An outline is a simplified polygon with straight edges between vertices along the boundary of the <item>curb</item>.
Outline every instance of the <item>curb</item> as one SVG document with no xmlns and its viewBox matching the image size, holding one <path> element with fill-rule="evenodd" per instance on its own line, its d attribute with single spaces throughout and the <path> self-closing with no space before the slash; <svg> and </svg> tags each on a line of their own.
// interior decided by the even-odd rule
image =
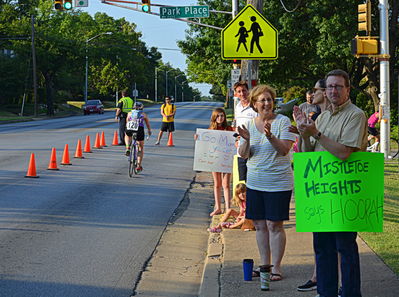
<svg viewBox="0 0 399 297">
<path fill-rule="evenodd" d="M 220 286 L 221 288 L 220 276 L 222 269 L 223 261 L 224 239 L 222 233 L 210 233 L 208 241 L 208 246 L 207 253 L 204 265 L 204 268 L 201 280 L 201 283 L 198 295 L 199 297 L 220 296 Z M 213 217 L 211 225 L 213 225 L 214 218 Z"/>
</svg>

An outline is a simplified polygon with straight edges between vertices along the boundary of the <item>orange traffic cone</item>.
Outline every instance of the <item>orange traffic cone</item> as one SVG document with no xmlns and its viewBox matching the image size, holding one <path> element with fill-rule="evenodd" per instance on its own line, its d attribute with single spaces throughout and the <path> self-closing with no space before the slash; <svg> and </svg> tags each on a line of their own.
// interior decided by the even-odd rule
<svg viewBox="0 0 399 297">
<path fill-rule="evenodd" d="M 95 143 L 94 148 L 98 149 L 102 149 L 101 145 L 100 144 L 100 138 L 99 133 L 96 133 Z"/>
<path fill-rule="evenodd" d="M 92 153 L 91 148 L 90 141 L 90 137 L 88 134 L 86 137 L 84 152 L 87 153 Z"/>
<path fill-rule="evenodd" d="M 64 151 L 63 150 L 63 155 L 61 163 L 61 165 L 72 165 L 72 163 L 70 163 L 69 152 L 69 148 L 68 144 L 65 144 Z"/>
<path fill-rule="evenodd" d="M 81 140 L 79 139 L 77 144 L 75 153 L 74 158 L 79 158 L 83 159 L 84 158 L 82 154 L 82 149 Z"/>
<path fill-rule="evenodd" d="M 112 143 L 113 146 L 117 146 L 118 144 L 118 134 L 116 130 L 114 132 L 113 142 Z"/>
<path fill-rule="evenodd" d="M 36 175 L 36 168 L 35 161 L 35 157 L 34 153 L 31 153 L 31 157 L 30 158 L 28 170 L 26 175 L 25 176 L 25 177 L 30 178 L 36 178 L 40 177 Z"/>
<path fill-rule="evenodd" d="M 54 148 L 52 148 L 51 156 L 50 159 L 49 164 L 47 169 L 50 170 L 59 170 L 58 166 L 57 168 L 56 153 L 56 149 Z"/>
<path fill-rule="evenodd" d="M 169 136 L 167 146 L 174 146 L 173 141 L 173 137 L 171 132 L 170 131 Z"/>
<path fill-rule="evenodd" d="M 100 146 L 103 147 L 107 147 L 105 140 L 104 130 L 103 132 L 102 130 L 100 141 Z"/>
</svg>

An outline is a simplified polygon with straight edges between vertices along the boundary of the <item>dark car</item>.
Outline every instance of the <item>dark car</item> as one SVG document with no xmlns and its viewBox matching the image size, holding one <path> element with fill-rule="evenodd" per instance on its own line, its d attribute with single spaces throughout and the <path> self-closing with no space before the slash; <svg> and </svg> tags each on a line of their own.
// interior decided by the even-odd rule
<svg viewBox="0 0 399 297">
<path fill-rule="evenodd" d="M 95 113 L 102 114 L 104 113 L 104 107 L 101 101 L 99 100 L 88 100 L 87 103 L 82 106 L 84 116 L 91 113 Z"/>
</svg>

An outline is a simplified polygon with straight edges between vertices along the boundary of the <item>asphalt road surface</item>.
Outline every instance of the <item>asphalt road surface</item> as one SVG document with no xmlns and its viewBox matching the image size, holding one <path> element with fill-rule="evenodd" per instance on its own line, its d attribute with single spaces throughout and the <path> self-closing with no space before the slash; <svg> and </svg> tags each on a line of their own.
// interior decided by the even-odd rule
<svg viewBox="0 0 399 297">
<path fill-rule="evenodd" d="M 0 125 L 0 297 L 7 297 L 110 297 L 129 296 L 136 284 L 140 273 L 156 247 L 164 229 L 194 178 L 195 173 L 192 169 L 194 144 L 193 137 L 196 128 L 208 128 L 211 111 L 219 103 L 197 102 L 193 103 L 177 103 L 176 130 L 173 139 L 175 147 L 166 147 L 167 139 L 165 133 L 160 146 L 154 145 L 161 122 L 159 106 L 144 109 L 150 119 L 154 134 L 145 145 L 144 171 L 129 179 L 124 146 L 111 146 L 114 132 L 117 128 L 113 112 L 107 112 L 103 115 L 78 116 Z M 84 153 L 84 159 L 73 159 L 78 138 L 84 143 L 88 134 L 93 146 L 96 133 L 104 132 L 107 146 L 102 149 L 92 149 L 92 153 Z M 25 178 L 31 153 L 35 153 L 38 178 Z M 58 171 L 47 170 L 53 146 L 57 151 Z M 71 165 L 63 167 L 60 163 L 65 144 L 69 145 Z"/>
</svg>

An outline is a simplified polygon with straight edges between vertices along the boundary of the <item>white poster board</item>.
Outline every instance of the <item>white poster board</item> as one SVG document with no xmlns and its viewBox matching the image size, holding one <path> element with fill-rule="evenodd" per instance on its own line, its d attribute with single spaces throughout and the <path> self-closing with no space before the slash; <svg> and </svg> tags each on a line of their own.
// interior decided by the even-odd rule
<svg viewBox="0 0 399 297">
<path fill-rule="evenodd" d="M 233 165 L 233 158 L 237 151 L 235 144 L 235 137 L 232 135 L 236 132 L 205 129 L 197 129 L 196 133 L 198 137 L 195 143 L 194 163 L 193 170 L 198 171 L 215 172 L 232 173 Z"/>
</svg>

